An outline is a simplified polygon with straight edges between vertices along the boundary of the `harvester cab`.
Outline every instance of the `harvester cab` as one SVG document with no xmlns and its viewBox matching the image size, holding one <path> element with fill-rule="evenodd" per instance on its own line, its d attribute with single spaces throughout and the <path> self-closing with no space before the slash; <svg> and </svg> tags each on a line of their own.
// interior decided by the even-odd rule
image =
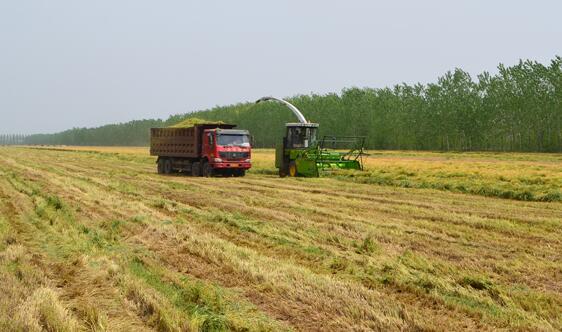
<svg viewBox="0 0 562 332">
<path fill-rule="evenodd" d="M 365 153 L 363 149 L 365 137 L 344 137 L 326 136 L 320 139 L 318 136 L 319 123 L 310 123 L 295 106 L 284 100 L 271 97 L 263 97 L 255 103 L 272 100 L 282 103 L 292 110 L 300 122 L 296 123 L 285 123 L 286 131 L 282 141 L 276 148 L 276 154 L 275 163 L 281 177 L 292 176 L 318 177 L 321 171 L 325 171 L 335 169 L 352 169 L 363 170 L 363 165 L 362 158 Z"/>
<path fill-rule="evenodd" d="M 280 146 L 277 145 L 275 163 L 281 177 L 302 175 L 303 176 L 319 176 L 318 172 L 318 168 L 314 160 L 309 157 L 309 152 L 313 151 L 317 145 L 317 133 L 319 125 L 316 123 L 286 123 L 286 133 Z"/>
<path fill-rule="evenodd" d="M 319 125 L 316 123 L 286 123 L 286 134 L 284 138 L 284 144 L 286 149 L 305 149 L 314 146 L 317 142 L 317 132 Z"/>
</svg>

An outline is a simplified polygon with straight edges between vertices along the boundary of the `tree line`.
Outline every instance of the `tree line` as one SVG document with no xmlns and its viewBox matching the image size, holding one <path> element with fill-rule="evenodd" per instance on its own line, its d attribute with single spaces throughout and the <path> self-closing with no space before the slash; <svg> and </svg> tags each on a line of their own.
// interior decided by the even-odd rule
<svg viewBox="0 0 562 332">
<path fill-rule="evenodd" d="M 0 145 L 18 145 L 25 144 L 26 140 L 28 136 L 24 134 L 0 134 Z"/>
<path fill-rule="evenodd" d="M 100 127 L 92 128 L 75 128 L 53 134 L 39 134 L 31 135 L 26 138 L 26 143 L 32 145 L 75 145 L 82 146 L 86 145 L 103 146 L 143 146 L 148 144 L 149 140 L 149 129 L 153 127 L 158 127 L 165 126 L 167 123 L 159 119 L 154 120 L 136 120 L 125 123 L 105 125 Z"/>
<path fill-rule="evenodd" d="M 458 69 L 447 72 L 433 83 L 425 84 L 403 84 L 385 88 L 346 88 L 339 94 L 334 93 L 322 95 L 301 95 L 287 99 L 300 109 L 310 122 L 320 122 L 320 135 L 358 135 L 367 137 L 366 146 L 371 149 L 447 150 L 470 151 L 480 150 L 513 151 L 562 152 L 562 58 L 558 56 L 545 65 L 532 60 L 522 61 L 512 66 L 499 65 L 496 74 L 485 72 L 474 78 L 465 71 Z M 181 115 L 175 115 L 165 120 L 143 120 L 94 128 L 77 128 L 51 135 L 33 135 L 26 138 L 27 144 L 112 145 L 147 145 L 149 141 L 149 128 L 170 125 L 189 117 L 194 117 L 233 123 L 252 132 L 256 147 L 274 147 L 284 132 L 284 123 L 297 121 L 294 115 L 282 105 L 271 103 L 239 103 Z"/>
</svg>

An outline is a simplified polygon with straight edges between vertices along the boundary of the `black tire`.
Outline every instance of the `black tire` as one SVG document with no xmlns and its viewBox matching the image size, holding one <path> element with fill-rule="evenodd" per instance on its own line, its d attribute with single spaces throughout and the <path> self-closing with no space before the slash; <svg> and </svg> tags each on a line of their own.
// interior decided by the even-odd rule
<svg viewBox="0 0 562 332">
<path fill-rule="evenodd" d="M 212 177 L 214 172 L 213 173 L 213 169 L 207 161 L 206 160 L 203 164 L 202 169 L 202 176 L 207 177 Z"/>
<path fill-rule="evenodd" d="M 173 172 L 172 163 L 170 159 L 165 159 L 163 165 L 163 170 L 164 174 L 171 174 Z"/>
<path fill-rule="evenodd" d="M 244 169 L 237 169 L 233 171 L 234 176 L 237 177 L 244 177 L 246 173 L 246 170 Z"/>
<path fill-rule="evenodd" d="M 163 174 L 164 172 L 164 159 L 158 159 L 157 164 L 157 173 L 159 174 Z"/>
<path fill-rule="evenodd" d="M 192 176 L 201 176 L 201 171 L 200 162 L 194 162 L 192 165 Z"/>
</svg>

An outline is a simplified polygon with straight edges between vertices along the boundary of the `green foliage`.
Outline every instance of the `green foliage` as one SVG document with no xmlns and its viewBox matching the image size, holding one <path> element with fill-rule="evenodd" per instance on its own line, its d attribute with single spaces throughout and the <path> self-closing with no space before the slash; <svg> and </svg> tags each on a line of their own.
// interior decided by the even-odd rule
<svg viewBox="0 0 562 332">
<path fill-rule="evenodd" d="M 48 196 L 46 200 L 48 205 L 53 207 L 56 211 L 61 210 L 64 208 L 64 204 L 61 199 L 57 196 L 53 196 Z"/>
<path fill-rule="evenodd" d="M 361 244 L 357 247 L 356 252 L 358 253 L 369 254 L 373 253 L 378 250 L 378 245 L 371 234 L 368 234 L 363 240 Z"/>
<path fill-rule="evenodd" d="M 130 264 L 130 271 L 136 276 L 144 280 L 149 285 L 162 294 L 176 307 L 187 313 L 190 318 L 190 325 L 195 325 L 199 331 L 225 331 L 229 330 L 229 323 L 225 314 L 226 309 L 226 305 L 221 293 L 216 289 L 206 287 L 204 283 L 200 282 L 187 280 L 181 284 L 163 280 L 161 275 L 147 267 L 141 259 L 135 257 Z"/>
<path fill-rule="evenodd" d="M 175 128 L 186 128 L 193 127 L 200 124 L 224 124 L 224 122 L 220 121 L 211 121 L 203 119 L 191 117 L 184 120 L 170 126 L 170 127 Z"/>
<path fill-rule="evenodd" d="M 438 79 L 436 83 L 411 85 L 403 84 L 389 88 L 373 89 L 348 88 L 337 94 L 295 96 L 288 100 L 299 108 L 310 121 L 320 123 L 321 134 L 334 135 L 367 135 L 367 148 L 374 149 L 450 150 L 466 151 L 483 150 L 506 151 L 562 151 L 562 57 L 556 56 L 548 66 L 528 59 L 508 68 L 500 64 L 496 75 L 485 72 L 478 76 L 475 82 L 467 72 L 460 69 L 448 72 Z M 24 140 L 30 144 L 109 145 L 148 145 L 150 127 L 170 126 L 186 119 L 201 118 L 235 124 L 252 132 L 255 147 L 274 147 L 282 136 L 285 122 L 295 122 L 293 114 L 282 105 L 274 103 L 240 103 L 171 117 L 167 120 L 144 120 L 90 129 L 81 128 L 50 135 L 32 135 Z"/>
<path fill-rule="evenodd" d="M 95 128 L 75 128 L 54 134 L 38 134 L 25 137 L 25 144 L 40 145 L 71 145 L 118 146 L 122 145 L 133 146 L 144 146 L 148 144 L 149 133 L 149 129 L 153 127 L 162 127 L 166 123 L 159 119 L 156 120 L 137 120 L 119 124 L 113 124 Z"/>
<path fill-rule="evenodd" d="M 18 134 L 0 134 L 0 145 L 20 145 L 25 143 L 27 136 L 28 135 Z"/>
</svg>

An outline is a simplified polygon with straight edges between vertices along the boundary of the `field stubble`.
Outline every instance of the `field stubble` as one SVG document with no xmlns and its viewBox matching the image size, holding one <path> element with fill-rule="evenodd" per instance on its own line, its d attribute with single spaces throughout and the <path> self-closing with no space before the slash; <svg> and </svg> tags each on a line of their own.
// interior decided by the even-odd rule
<svg viewBox="0 0 562 332">
<path fill-rule="evenodd" d="M 222 330 L 491 330 L 500 328 L 530 330 L 562 330 L 562 204 L 557 199 L 562 182 L 561 155 L 528 154 L 453 154 L 406 152 L 376 152 L 367 159 L 365 173 L 347 172 L 320 179 L 279 179 L 273 174 L 271 150 L 257 150 L 253 156 L 255 168 L 246 178 L 198 178 L 156 175 L 154 161 L 143 148 L 61 148 L 53 149 L 0 148 L 0 282 L 7 293 L 0 301 L 0 329 L 34 330 Z"/>
</svg>

